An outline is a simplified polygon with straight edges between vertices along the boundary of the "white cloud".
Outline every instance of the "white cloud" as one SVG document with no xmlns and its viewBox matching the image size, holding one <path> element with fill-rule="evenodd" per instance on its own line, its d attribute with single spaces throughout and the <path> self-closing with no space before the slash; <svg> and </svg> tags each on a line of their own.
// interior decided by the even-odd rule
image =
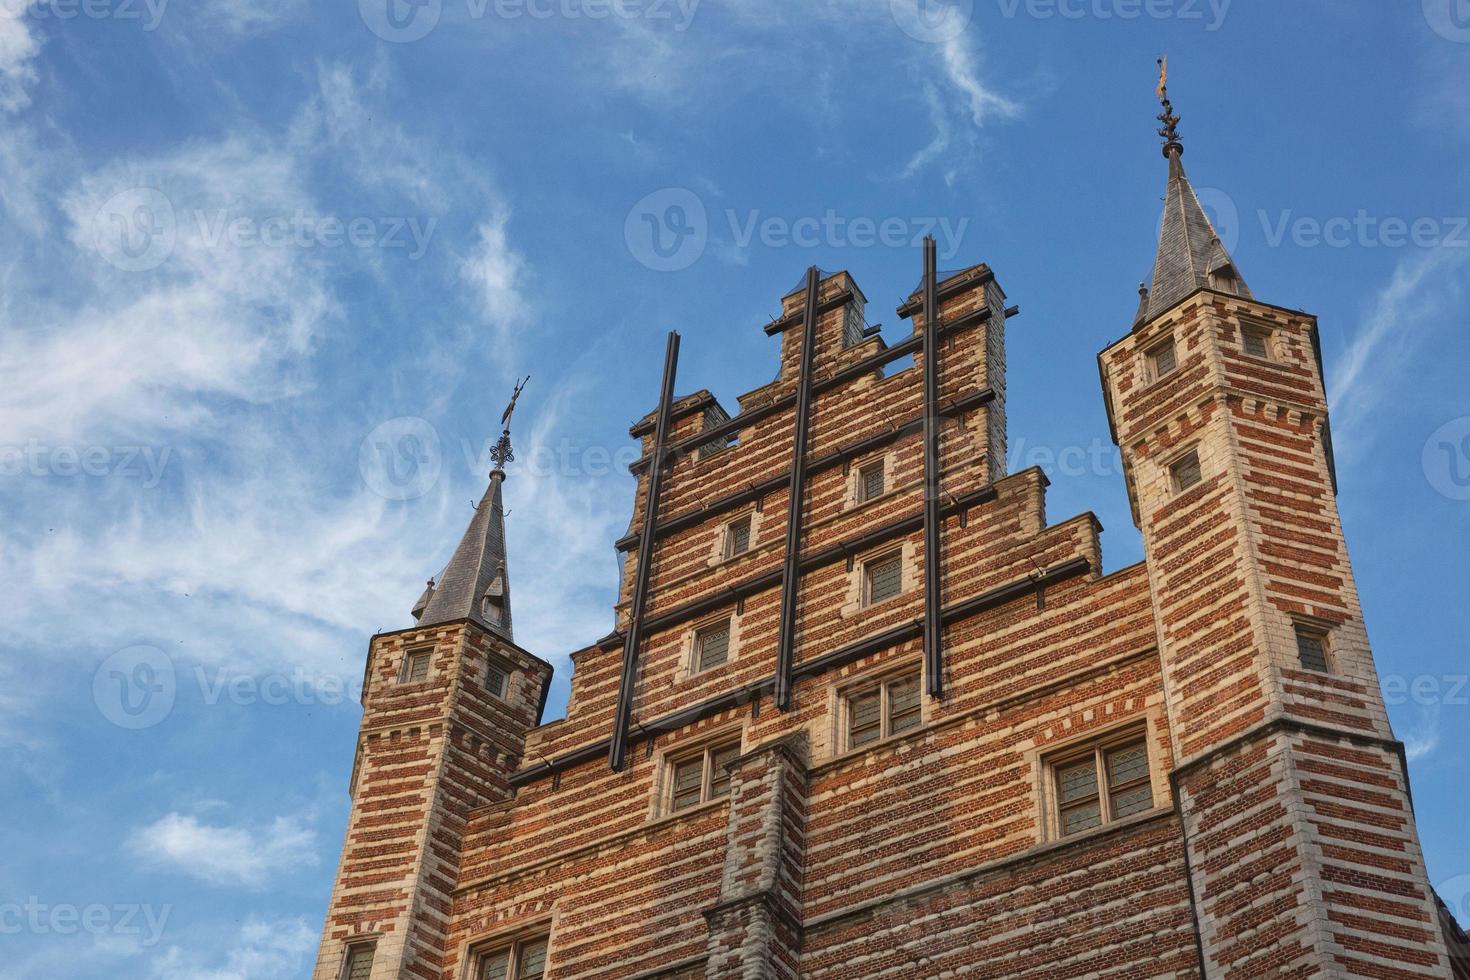
<svg viewBox="0 0 1470 980">
<path fill-rule="evenodd" d="M 5 0 L 0 7 L 0 110 L 13 113 L 25 108 L 30 104 L 29 86 L 36 80 L 36 72 L 32 63 L 41 45 L 31 29 L 29 9 L 32 4 L 26 0 Z"/>
<path fill-rule="evenodd" d="M 960 34 L 939 44 L 940 59 L 949 82 L 962 96 L 968 107 L 971 120 L 978 129 L 994 118 L 1013 118 L 1020 113 L 1020 106 L 1010 99 L 1001 95 L 980 80 L 976 54 L 966 35 Z"/>
<path fill-rule="evenodd" d="M 318 943 L 318 935 L 301 918 L 275 919 L 253 918 L 242 924 L 222 958 L 214 947 L 206 953 L 173 945 L 153 957 L 149 967 L 149 980 L 278 980 L 283 977 L 302 975 Z"/>
<path fill-rule="evenodd" d="M 218 27 L 235 36 L 249 36 L 275 29 L 295 17 L 305 9 L 305 0 L 211 0 L 203 8 L 204 17 L 212 27 Z"/>
<path fill-rule="evenodd" d="M 506 231 L 509 215 L 502 212 L 493 215 L 478 226 L 479 241 L 461 267 L 461 275 L 475 287 L 484 315 L 502 335 L 507 328 L 524 318 L 527 304 L 521 292 L 526 273 L 524 260 L 510 245 Z"/>
<path fill-rule="evenodd" d="M 129 850 L 146 865 L 174 869 L 212 885 L 240 885 L 257 889 L 266 887 L 277 874 L 289 874 L 317 863 L 316 833 L 294 817 L 277 817 L 269 824 L 257 827 L 206 825 L 193 816 L 171 812 L 153 823 L 135 831 L 128 840 Z"/>
</svg>

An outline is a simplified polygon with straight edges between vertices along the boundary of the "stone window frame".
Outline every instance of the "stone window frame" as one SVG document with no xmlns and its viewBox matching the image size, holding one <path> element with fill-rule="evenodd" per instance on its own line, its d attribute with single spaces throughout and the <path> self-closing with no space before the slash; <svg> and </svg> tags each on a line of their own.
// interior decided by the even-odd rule
<svg viewBox="0 0 1470 980">
<path fill-rule="evenodd" d="M 344 944 L 338 969 L 336 976 L 341 980 L 350 980 L 350 973 L 354 965 L 354 959 L 359 953 L 366 952 L 368 965 L 368 976 L 370 977 L 374 968 L 377 951 L 381 936 L 377 933 L 353 937 Z"/>
<path fill-rule="evenodd" d="M 483 688 L 488 694 L 500 701 L 509 702 L 515 668 L 507 659 L 493 654 L 487 654 L 486 661 Z M 500 673 L 502 680 L 499 690 L 492 688 L 489 683 L 492 670 Z"/>
<path fill-rule="evenodd" d="M 1292 630 L 1292 656 L 1290 661 L 1292 668 L 1323 676 L 1333 675 L 1339 672 L 1335 669 L 1336 657 L 1333 640 L 1333 625 L 1325 621 L 1309 617 L 1295 615 L 1290 618 Z M 1309 666 L 1302 661 L 1300 650 L 1299 639 L 1303 634 L 1307 634 L 1319 640 L 1321 646 L 1324 665 L 1322 669 Z"/>
<path fill-rule="evenodd" d="M 846 470 L 844 499 L 843 506 L 844 511 L 856 510 L 888 497 L 899 489 L 895 478 L 897 473 L 896 460 L 896 449 L 883 453 L 877 454 L 852 463 Z M 883 470 L 883 489 L 880 493 L 870 497 L 864 494 L 863 477 L 865 472 L 875 466 L 881 466 Z"/>
<path fill-rule="evenodd" d="M 1258 320 L 1241 318 L 1238 322 L 1240 352 L 1246 356 L 1259 360 L 1272 361 L 1276 360 L 1274 352 L 1274 340 L 1275 330 L 1270 323 Z M 1251 351 L 1247 345 L 1247 336 L 1255 336 L 1261 339 L 1263 353 L 1258 354 Z"/>
<path fill-rule="evenodd" d="M 755 545 L 756 522 L 753 511 L 744 513 L 726 522 L 723 526 L 720 539 L 720 556 L 722 561 L 732 561 L 750 553 Z M 734 551 L 736 527 L 745 524 L 745 547 L 738 551 Z"/>
<path fill-rule="evenodd" d="M 739 631 L 738 618 L 733 612 L 701 619 L 688 629 L 685 645 L 687 655 L 684 659 L 684 678 L 709 674 L 733 662 L 737 656 Z M 705 668 L 699 667 L 701 634 L 723 625 L 728 630 L 725 659 L 718 664 Z"/>
<path fill-rule="evenodd" d="M 924 676 L 922 660 L 913 659 L 897 665 L 885 665 L 881 670 L 843 681 L 832 688 L 831 709 L 834 758 L 865 753 L 922 730 L 931 719 L 928 715 L 928 700 L 924 694 Z M 853 746 L 851 742 L 851 705 L 855 696 L 870 693 L 876 688 L 880 698 L 879 738 L 859 746 Z M 895 733 L 891 729 L 889 687 L 895 683 L 914 679 L 918 686 L 919 704 L 918 723 Z"/>
<path fill-rule="evenodd" d="M 1034 791 L 1039 813 L 1040 843 L 1070 843 L 1084 840 L 1096 833 L 1103 833 L 1123 822 L 1154 813 L 1167 805 L 1168 792 L 1161 793 L 1160 779 L 1168 772 L 1171 761 L 1158 745 L 1156 735 L 1162 722 L 1157 708 L 1150 708 L 1147 712 L 1118 720 L 1104 729 L 1093 729 L 1068 739 L 1038 747 L 1027 753 L 1038 776 Z M 1098 826 L 1064 835 L 1061 828 L 1059 800 L 1055 779 L 1057 767 L 1086 756 L 1088 752 L 1125 745 L 1142 739 L 1148 766 L 1147 784 L 1152 795 L 1152 804 L 1148 809 L 1120 818 L 1105 819 Z M 1099 798 L 1109 795 L 1100 791 Z"/>
<path fill-rule="evenodd" d="M 551 940 L 554 930 L 554 919 L 542 918 L 530 923 L 523 923 L 513 927 L 466 940 L 461 947 L 461 962 L 463 966 L 460 975 L 464 980 L 480 980 L 485 958 L 504 951 L 512 955 L 511 968 L 507 975 L 508 980 L 516 980 L 519 966 L 519 952 L 525 946 L 540 942 L 545 942 L 546 950 L 541 977 L 550 976 L 553 963 L 553 948 Z"/>
<path fill-rule="evenodd" d="M 1203 462 L 1199 454 L 1199 444 L 1193 444 L 1175 453 L 1163 466 L 1171 496 L 1179 496 L 1203 484 L 1206 479 Z M 1186 486 L 1180 480 L 1177 469 L 1192 456 L 1198 472 L 1198 479 Z"/>
<path fill-rule="evenodd" d="M 660 753 L 657 766 L 651 819 L 656 820 L 683 816 L 709 806 L 723 803 L 729 798 L 729 788 L 720 796 L 711 796 L 715 781 L 712 764 L 715 753 L 733 747 L 737 758 L 745 752 L 744 725 L 734 725 L 688 738 L 667 748 Z M 700 802 L 675 809 L 673 804 L 675 767 L 697 758 L 703 759 L 703 770 Z"/>
<path fill-rule="evenodd" d="M 431 646 L 408 648 L 404 652 L 398 676 L 398 684 L 414 684 L 425 683 L 431 679 L 433 674 L 432 657 L 435 649 Z M 419 657 L 423 657 L 425 663 L 424 676 L 416 680 L 412 679 L 414 671 L 413 665 Z"/>
<path fill-rule="evenodd" d="M 891 548 L 878 553 L 861 561 L 859 571 L 860 600 L 862 609 L 872 609 L 900 599 L 905 595 L 905 563 L 902 548 Z M 891 560 L 896 561 L 899 567 L 899 580 L 898 591 L 892 595 L 875 600 L 871 596 L 872 577 L 871 573 L 872 567 Z"/>
<path fill-rule="evenodd" d="M 1167 335 L 1156 339 L 1143 348 L 1144 377 L 1146 386 L 1154 385 L 1179 372 L 1179 346 L 1176 338 L 1172 332 Z M 1158 357 L 1165 347 L 1170 349 L 1173 365 L 1166 371 L 1160 372 L 1158 368 Z"/>
</svg>

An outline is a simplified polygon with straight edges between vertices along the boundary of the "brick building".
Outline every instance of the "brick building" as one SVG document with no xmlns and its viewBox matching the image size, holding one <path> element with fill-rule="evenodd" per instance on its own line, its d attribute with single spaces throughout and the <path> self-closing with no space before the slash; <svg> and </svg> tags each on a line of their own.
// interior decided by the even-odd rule
<svg viewBox="0 0 1470 980">
<path fill-rule="evenodd" d="M 371 640 L 347 834 L 314 975 L 317 979 L 1074 976 L 1463 976 L 1462 937 L 1426 880 L 1402 748 L 1389 728 L 1339 520 L 1328 414 L 1314 317 L 1256 299 L 1194 196 L 1166 100 L 1167 199 L 1153 275 L 1131 327 L 1098 355 L 1102 386 L 1146 560 L 1104 575 L 1094 515 L 1047 521 L 1042 471 L 1006 472 L 1005 292 L 986 264 L 939 276 L 928 246 L 923 284 L 897 311 L 913 330 L 897 341 L 866 327 L 865 296 L 849 274 L 811 272 L 764 331 L 779 342 L 779 375 L 728 410 L 706 391 L 673 396 L 678 339 L 671 336 L 660 407 L 631 428 L 643 449 L 613 633 L 576 652 L 566 718 L 541 724 L 552 667 L 514 642 L 501 492 L 509 450 L 507 427 L 485 497 L 448 566 L 413 608 L 415 625 Z"/>
</svg>

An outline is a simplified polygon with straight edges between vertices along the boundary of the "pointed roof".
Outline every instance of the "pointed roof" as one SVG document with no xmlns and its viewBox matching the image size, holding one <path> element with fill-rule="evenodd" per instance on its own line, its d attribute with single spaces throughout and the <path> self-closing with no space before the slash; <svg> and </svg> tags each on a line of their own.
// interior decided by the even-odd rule
<svg viewBox="0 0 1470 980">
<path fill-rule="evenodd" d="M 1160 59 L 1161 74 L 1158 94 L 1164 110 L 1158 117 L 1163 126 L 1158 134 L 1165 139 L 1163 153 L 1170 164 L 1158 248 L 1151 285 L 1140 306 L 1137 327 L 1152 320 L 1202 288 L 1209 288 L 1254 298 L 1195 194 L 1182 165 L 1183 146 L 1178 133 L 1179 116 L 1175 114 L 1167 93 L 1167 61 Z"/>
<path fill-rule="evenodd" d="M 502 491 L 505 471 L 497 469 L 490 474 L 490 483 L 451 559 L 436 583 L 431 580 L 430 586 L 415 606 L 414 613 L 421 627 L 468 618 L 488 630 L 513 641 Z"/>
</svg>

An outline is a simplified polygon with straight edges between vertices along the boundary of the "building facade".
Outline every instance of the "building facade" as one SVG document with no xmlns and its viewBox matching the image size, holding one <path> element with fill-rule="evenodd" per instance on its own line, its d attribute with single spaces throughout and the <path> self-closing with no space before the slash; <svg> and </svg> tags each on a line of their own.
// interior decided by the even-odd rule
<svg viewBox="0 0 1470 980">
<path fill-rule="evenodd" d="M 1463 936 L 1436 900 L 1417 838 L 1403 748 L 1390 731 L 1339 519 L 1328 413 L 1315 318 L 1255 299 L 1188 185 L 1174 116 L 1165 103 L 1167 197 L 1154 273 L 1130 329 L 1098 355 L 1102 387 L 1145 560 L 1105 575 L 1093 514 L 1048 521 L 1044 472 L 1006 472 L 1005 293 L 988 265 L 934 275 L 897 310 L 913 331 L 897 342 L 866 326 L 865 297 L 850 274 L 810 272 L 765 330 L 779 342 L 779 375 L 726 410 L 707 391 L 673 397 L 674 339 L 660 407 L 632 428 L 643 449 L 613 632 L 576 653 L 566 717 L 541 724 L 552 667 L 514 642 L 501 491 L 510 445 L 504 440 L 484 499 L 449 565 L 413 607 L 415 625 L 371 640 L 348 826 L 314 976 L 316 980 L 614 978 L 1212 976 L 1464 977 Z"/>
</svg>

